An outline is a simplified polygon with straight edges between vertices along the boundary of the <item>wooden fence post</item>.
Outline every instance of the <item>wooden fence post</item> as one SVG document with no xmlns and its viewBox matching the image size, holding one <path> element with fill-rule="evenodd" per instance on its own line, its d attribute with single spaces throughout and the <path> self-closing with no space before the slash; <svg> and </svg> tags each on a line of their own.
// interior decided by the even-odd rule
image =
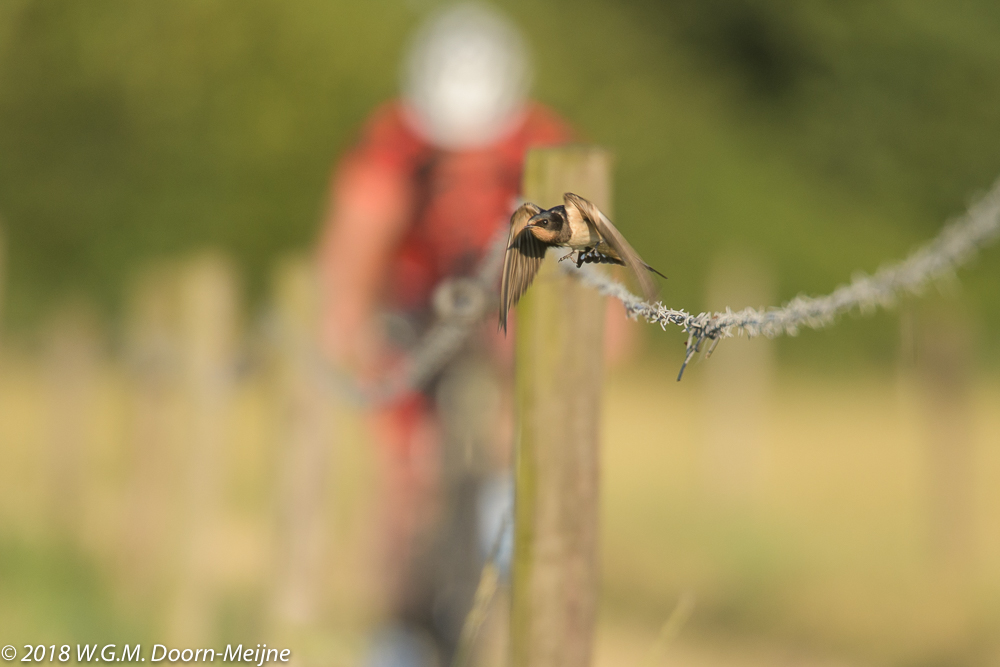
<svg viewBox="0 0 1000 667">
<path fill-rule="evenodd" d="M 219 565 L 215 547 L 217 543 L 216 531 L 222 508 L 223 453 L 227 438 L 235 371 L 238 307 L 238 291 L 235 271 L 225 258 L 214 254 L 205 254 L 190 261 L 182 270 L 179 287 L 180 341 L 180 382 L 183 393 L 185 454 L 187 458 L 178 506 L 182 519 L 177 542 L 179 562 L 169 637 L 192 644 L 210 640 L 214 635 L 215 576 Z"/>
<path fill-rule="evenodd" d="M 598 439 L 604 315 L 603 298 L 565 275 L 556 267 L 556 253 L 550 253 L 530 290 L 517 308 L 516 345 L 515 545 L 512 577 L 511 654 L 513 667 L 585 667 L 591 663 L 598 588 Z M 610 159 L 605 150 L 582 146 L 531 151 L 525 165 L 523 197 L 545 208 L 561 204 L 563 192 L 571 191 L 589 199 L 607 213 L 610 205 Z"/>
<path fill-rule="evenodd" d="M 85 303 L 67 303 L 55 311 L 48 325 L 46 335 L 44 370 L 46 385 L 48 444 L 48 488 L 51 527 L 54 534 L 67 543 L 76 545 L 86 538 L 90 491 L 88 481 L 88 451 L 92 439 L 100 355 L 99 329 L 96 318 Z"/>
<path fill-rule="evenodd" d="M 923 435 L 926 444 L 929 535 L 931 552 L 939 573 L 948 579 L 962 581 L 975 563 L 975 529 L 976 459 L 972 394 L 974 387 L 974 328 L 969 314 L 960 303 L 942 297 L 923 302 L 918 321 L 916 356 L 916 371 L 921 396 L 920 409 Z"/>
<path fill-rule="evenodd" d="M 161 265 L 142 271 L 133 285 L 125 331 L 127 374 L 127 393 L 129 469 L 119 571 L 122 577 L 120 589 L 132 608 L 147 605 L 154 595 L 162 596 L 168 580 L 167 573 L 172 555 L 170 551 L 177 525 L 176 494 L 178 471 L 177 402 L 179 375 L 177 367 L 179 358 L 177 272 L 173 266 Z"/>
<path fill-rule="evenodd" d="M 278 551 L 273 614 L 280 630 L 296 633 L 312 629 L 325 592 L 326 547 L 329 519 L 326 512 L 328 486 L 330 482 L 331 396 L 320 364 L 319 333 L 319 288 L 316 267 L 307 259 L 290 259 L 281 264 L 275 276 L 276 367 L 280 429 L 277 547 Z"/>
<path fill-rule="evenodd" d="M 699 373 L 703 376 L 703 447 L 704 489 L 708 506 L 730 515 L 747 515 L 755 510 L 764 472 L 766 441 L 764 434 L 774 362 L 774 341 L 763 337 L 752 339 L 741 337 L 718 347 Z M 707 307 L 712 310 L 723 310 L 730 305 L 736 308 L 761 307 L 774 301 L 774 280 L 766 263 L 746 249 L 732 249 L 719 255 L 712 263 L 707 282 Z"/>
</svg>

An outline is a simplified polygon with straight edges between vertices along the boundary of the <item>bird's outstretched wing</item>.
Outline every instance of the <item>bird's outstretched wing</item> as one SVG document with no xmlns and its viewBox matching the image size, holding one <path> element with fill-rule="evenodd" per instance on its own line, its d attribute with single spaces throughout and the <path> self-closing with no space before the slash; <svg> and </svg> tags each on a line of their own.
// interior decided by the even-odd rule
<svg viewBox="0 0 1000 667">
<path fill-rule="evenodd" d="M 596 205 L 578 195 L 566 192 L 564 196 L 564 203 L 567 208 L 573 207 L 580 213 L 584 220 L 593 226 L 604 240 L 623 262 L 628 269 L 634 274 L 645 297 L 651 303 L 658 299 L 658 289 L 656 283 L 646 270 L 663 275 L 648 265 L 638 254 L 612 223 L 599 209 Z"/>
<path fill-rule="evenodd" d="M 511 227 L 504 262 L 502 277 L 500 299 L 499 328 L 506 333 L 509 310 L 517 303 L 533 280 L 543 260 L 547 246 L 536 239 L 532 233 L 523 231 L 529 219 L 542 210 L 533 203 L 525 203 L 514 212 L 511 218 Z"/>
</svg>

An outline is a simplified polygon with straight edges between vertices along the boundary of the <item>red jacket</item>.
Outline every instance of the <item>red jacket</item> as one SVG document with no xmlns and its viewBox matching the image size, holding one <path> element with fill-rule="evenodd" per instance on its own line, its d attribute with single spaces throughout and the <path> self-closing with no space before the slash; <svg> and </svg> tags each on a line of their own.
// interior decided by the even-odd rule
<svg viewBox="0 0 1000 667">
<path fill-rule="evenodd" d="M 333 202 L 326 225 L 321 252 L 322 270 L 330 297 L 327 302 L 328 335 L 332 336 L 334 355 L 353 354 L 350 349 L 360 342 L 349 340 L 363 334 L 360 320 L 370 317 L 376 305 L 413 312 L 425 308 L 436 284 L 445 277 L 470 273 L 478 263 L 495 231 L 507 224 L 520 189 L 524 155 L 530 147 L 564 144 L 574 136 L 566 123 L 544 106 L 531 104 L 520 127 L 497 144 L 458 153 L 436 149 L 413 131 L 404 120 L 399 102 L 392 102 L 378 109 L 368 121 L 357 145 L 342 159 L 335 172 L 332 185 Z"/>
</svg>

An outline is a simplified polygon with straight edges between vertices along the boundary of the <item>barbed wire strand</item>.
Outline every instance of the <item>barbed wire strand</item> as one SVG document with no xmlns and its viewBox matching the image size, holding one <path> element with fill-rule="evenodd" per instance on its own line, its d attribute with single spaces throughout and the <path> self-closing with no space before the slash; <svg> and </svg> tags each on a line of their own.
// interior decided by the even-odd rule
<svg viewBox="0 0 1000 667">
<path fill-rule="evenodd" d="M 604 295 L 621 301 L 631 319 L 642 319 L 665 330 L 669 324 L 679 326 L 688 334 L 685 358 L 677 378 L 679 382 L 687 365 L 706 340 L 712 341 L 706 351 L 708 357 L 721 339 L 740 335 L 774 337 L 782 335 L 796 335 L 801 328 L 819 329 L 830 325 L 843 315 L 856 310 L 866 315 L 880 307 L 892 307 L 902 294 L 919 294 L 932 282 L 953 275 L 954 270 L 971 259 L 979 249 L 997 240 L 1000 235 L 1000 180 L 989 192 L 969 208 L 965 215 L 944 227 L 937 237 L 917 249 L 901 262 L 883 266 L 873 274 L 857 273 L 850 282 L 821 297 L 798 296 L 781 307 L 762 310 L 748 308 L 735 312 L 728 308 L 723 312 L 693 314 L 664 306 L 661 302 L 651 304 L 642 300 L 619 282 L 589 265 L 581 269 L 564 266 L 564 270 L 576 275 L 582 282 Z"/>
<path fill-rule="evenodd" d="M 989 192 L 970 207 L 966 214 L 943 228 L 937 237 L 917 249 L 901 262 L 884 266 L 872 274 L 860 273 L 828 295 L 816 297 L 801 295 L 781 306 L 761 310 L 749 307 L 738 311 L 692 313 L 667 307 L 662 302 L 648 303 L 629 291 L 624 285 L 593 265 L 578 268 L 571 263 L 560 263 L 561 269 L 605 296 L 618 299 L 624 306 L 629 317 L 656 324 L 666 331 L 668 325 L 678 326 L 688 334 L 685 357 L 677 377 L 679 382 L 689 362 L 710 341 L 705 353 L 707 358 L 721 339 L 743 335 L 748 337 L 794 335 L 802 328 L 820 329 L 830 325 L 843 315 L 855 310 L 866 315 L 880 307 L 892 307 L 902 294 L 919 294 L 930 283 L 953 274 L 954 270 L 971 259 L 979 249 L 995 241 L 1000 234 L 1000 180 Z M 389 402 L 403 393 L 424 387 L 460 348 L 494 302 L 494 295 L 506 248 L 508 230 L 504 228 L 498 231 L 474 277 L 454 281 L 444 298 L 434 297 L 439 319 L 410 352 L 406 363 L 372 390 L 361 390 L 344 377 L 334 380 L 339 389 L 358 403 L 368 405 Z"/>
</svg>

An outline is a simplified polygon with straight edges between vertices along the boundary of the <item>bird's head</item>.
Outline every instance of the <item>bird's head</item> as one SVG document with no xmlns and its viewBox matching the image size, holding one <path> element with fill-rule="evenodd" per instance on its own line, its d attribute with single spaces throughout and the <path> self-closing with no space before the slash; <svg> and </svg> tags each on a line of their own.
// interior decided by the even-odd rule
<svg viewBox="0 0 1000 667">
<path fill-rule="evenodd" d="M 525 229 L 530 229 L 533 236 L 544 243 L 555 243 L 567 221 L 565 207 L 561 205 L 539 213 L 530 218 Z"/>
</svg>

